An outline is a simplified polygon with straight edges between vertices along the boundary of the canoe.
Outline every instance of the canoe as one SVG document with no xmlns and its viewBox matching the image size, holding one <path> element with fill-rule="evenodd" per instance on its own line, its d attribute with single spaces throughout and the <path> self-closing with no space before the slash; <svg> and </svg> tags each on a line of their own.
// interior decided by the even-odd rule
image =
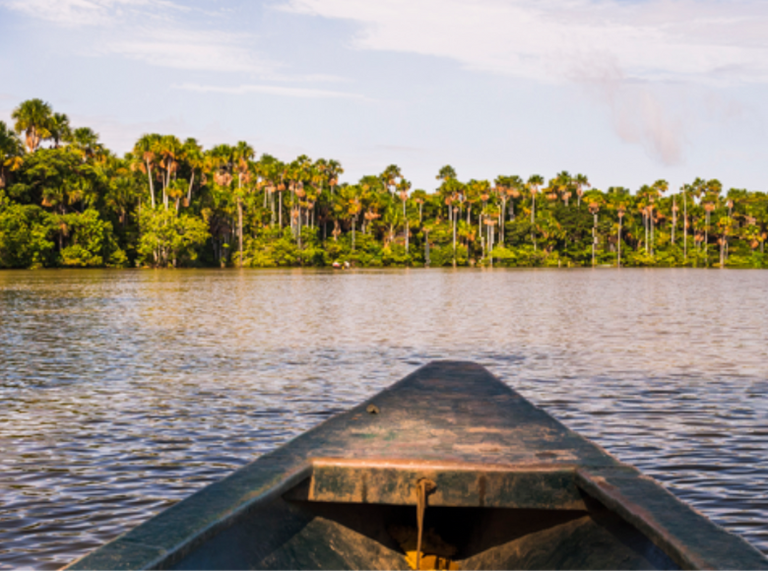
<svg viewBox="0 0 768 571">
<path fill-rule="evenodd" d="M 676 569 L 768 569 L 768 560 L 746 541 L 720 528 L 634 468 L 619 461 L 537 408 L 479 365 L 466 362 L 435 362 L 423 367 L 357 407 L 336 416 L 165 511 L 72 564 L 67 569 Z"/>
</svg>

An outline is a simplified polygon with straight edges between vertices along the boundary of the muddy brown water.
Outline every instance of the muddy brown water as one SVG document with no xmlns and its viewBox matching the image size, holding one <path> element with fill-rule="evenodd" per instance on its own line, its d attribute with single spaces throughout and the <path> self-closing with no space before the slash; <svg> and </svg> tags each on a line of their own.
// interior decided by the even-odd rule
<svg viewBox="0 0 768 571">
<path fill-rule="evenodd" d="M 476 360 L 570 427 L 659 480 L 683 500 L 768 553 L 768 272 L 695 270 L 434 270 L 376 271 L 68 271 L 0 272 L 0 568 L 54 569 L 91 550 L 334 414 L 368 397 L 430 360 L 445 358 Z"/>
</svg>

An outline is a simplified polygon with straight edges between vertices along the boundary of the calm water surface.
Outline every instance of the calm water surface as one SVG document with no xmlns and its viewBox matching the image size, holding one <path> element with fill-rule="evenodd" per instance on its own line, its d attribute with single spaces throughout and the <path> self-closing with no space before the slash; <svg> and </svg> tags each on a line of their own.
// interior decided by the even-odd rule
<svg viewBox="0 0 768 571">
<path fill-rule="evenodd" d="M 661 481 L 677 495 L 768 553 L 768 272 L 683 270 L 475 271 L 418 270 L 341 272 L 285 271 L 152 271 L 0 272 L 0 568 L 57 568 L 343 409 L 362 400 L 432 359 L 452 358 L 477 360 L 554 417 Z"/>
</svg>

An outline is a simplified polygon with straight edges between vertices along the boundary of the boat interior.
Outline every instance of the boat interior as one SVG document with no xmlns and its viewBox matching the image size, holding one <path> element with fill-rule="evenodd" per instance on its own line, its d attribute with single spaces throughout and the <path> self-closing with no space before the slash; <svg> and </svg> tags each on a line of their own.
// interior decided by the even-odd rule
<svg viewBox="0 0 768 571">
<path fill-rule="evenodd" d="M 553 480 L 553 474 L 528 474 L 524 489 L 536 489 L 535 477 L 540 479 L 537 496 L 524 500 L 514 495 L 519 479 L 504 487 L 504 474 L 451 473 L 443 471 L 426 481 L 411 470 L 361 471 L 345 467 L 324 470 L 316 468 L 312 476 L 265 501 L 258 502 L 179 556 L 172 568 L 181 569 L 679 569 L 675 562 L 642 532 L 578 487 L 563 493 L 561 474 Z"/>
</svg>

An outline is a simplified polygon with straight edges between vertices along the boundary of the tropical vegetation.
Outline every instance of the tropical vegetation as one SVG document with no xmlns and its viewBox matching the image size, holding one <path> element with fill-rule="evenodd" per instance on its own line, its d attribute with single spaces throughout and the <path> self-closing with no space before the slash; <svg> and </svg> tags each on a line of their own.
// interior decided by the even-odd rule
<svg viewBox="0 0 768 571">
<path fill-rule="evenodd" d="M 146 134 L 121 158 L 103 146 L 92 128 L 71 126 L 67 114 L 55 113 L 48 103 L 36 98 L 22 103 L 12 112 L 13 126 L 0 122 L 0 268 L 83 267 L 254 267 L 350 265 L 364 267 L 393 266 L 635 266 L 768 267 L 764 244 L 768 235 L 768 194 L 725 187 L 717 180 L 696 179 L 673 192 L 663 179 L 630 191 L 624 187 L 592 188 L 586 175 L 561 172 L 546 180 L 543 176 L 500 175 L 492 180 L 461 180 L 450 165 L 438 170 L 434 190 L 415 189 L 395 164 L 353 183 L 339 182 L 344 171 L 339 161 L 300 156 L 287 163 L 266 153 L 259 156 L 247 142 L 204 149 L 195 139 L 181 140 L 173 135 Z"/>
</svg>

